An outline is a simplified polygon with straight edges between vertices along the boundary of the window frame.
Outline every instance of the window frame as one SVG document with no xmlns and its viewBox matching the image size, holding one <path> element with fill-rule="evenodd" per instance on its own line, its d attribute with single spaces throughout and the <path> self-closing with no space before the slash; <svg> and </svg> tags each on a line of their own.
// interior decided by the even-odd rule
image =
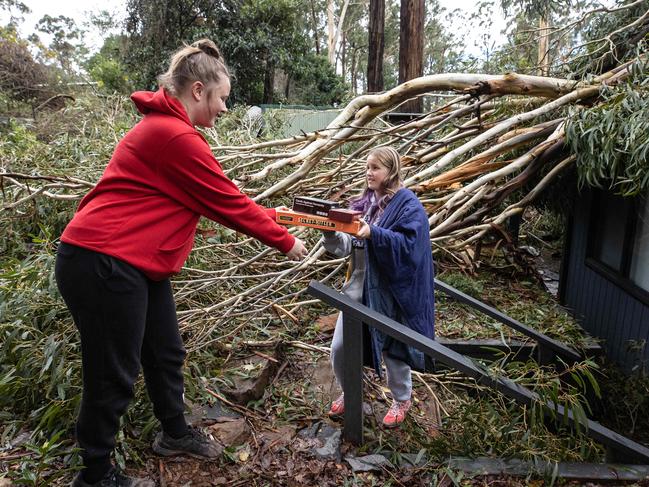
<svg viewBox="0 0 649 487">
<path fill-rule="evenodd" d="M 585 262 L 586 266 L 646 305 L 649 305 L 649 292 L 638 285 L 630 277 L 631 263 L 638 225 L 640 197 L 632 198 L 626 208 L 626 223 L 623 240 L 620 270 L 616 270 L 600 260 L 595 256 L 596 250 L 596 236 L 598 228 L 598 214 L 605 197 L 619 197 L 612 193 L 595 188 L 592 193 L 587 233 L 586 255 Z"/>
</svg>

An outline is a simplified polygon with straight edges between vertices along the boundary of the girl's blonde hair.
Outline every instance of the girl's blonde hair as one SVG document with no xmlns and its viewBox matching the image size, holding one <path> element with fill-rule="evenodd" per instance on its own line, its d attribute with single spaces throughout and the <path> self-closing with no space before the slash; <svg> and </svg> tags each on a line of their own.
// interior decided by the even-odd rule
<svg viewBox="0 0 649 487">
<path fill-rule="evenodd" d="M 160 86 L 176 97 L 185 89 L 188 84 L 199 81 L 206 85 L 212 82 L 218 82 L 224 77 L 231 77 L 222 54 L 214 42 L 208 39 L 201 39 L 190 45 L 186 45 L 180 49 L 172 56 L 168 70 L 157 78 Z"/>
<path fill-rule="evenodd" d="M 371 156 L 379 163 L 388 169 L 388 174 L 383 183 L 383 186 L 386 194 L 393 194 L 402 186 L 401 169 L 401 159 L 399 153 L 394 148 L 385 146 L 383 147 L 375 148 L 368 153 L 368 158 Z"/>
</svg>

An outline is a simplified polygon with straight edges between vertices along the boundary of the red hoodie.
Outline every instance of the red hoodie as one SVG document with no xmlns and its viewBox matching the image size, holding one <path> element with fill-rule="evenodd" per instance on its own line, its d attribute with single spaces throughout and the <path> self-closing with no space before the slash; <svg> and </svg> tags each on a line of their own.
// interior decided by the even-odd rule
<svg viewBox="0 0 649 487">
<path fill-rule="evenodd" d="M 180 271 L 193 245 L 196 226 L 201 215 L 255 238 L 285 253 L 291 249 L 295 240 L 285 229 L 274 222 L 274 209 L 265 209 L 240 192 L 236 185 L 225 176 L 220 165 L 213 155 L 205 138 L 194 129 L 181 102 L 161 90 L 154 92 L 136 92 L 130 97 L 144 117 L 119 143 L 98 184 L 83 198 L 75 215 L 62 234 L 61 241 L 113 256 L 129 263 L 142 271 L 152 280 L 160 280 Z"/>
</svg>

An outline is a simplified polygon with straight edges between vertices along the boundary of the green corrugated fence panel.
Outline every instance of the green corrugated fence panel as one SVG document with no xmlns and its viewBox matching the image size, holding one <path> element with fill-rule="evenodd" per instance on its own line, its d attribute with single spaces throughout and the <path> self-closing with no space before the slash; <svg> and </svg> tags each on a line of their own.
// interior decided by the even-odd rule
<svg viewBox="0 0 649 487">
<path fill-rule="evenodd" d="M 308 133 L 324 129 L 337 117 L 340 112 L 339 110 L 328 110 L 326 111 L 315 111 L 311 112 L 299 111 L 294 112 L 288 117 L 284 135 L 289 136 L 298 135 L 304 132 Z"/>
<path fill-rule="evenodd" d="M 281 112 L 286 121 L 282 136 L 289 137 L 302 134 L 302 132 L 308 133 L 323 129 L 337 117 L 341 110 L 337 109 L 325 110 L 304 110 L 285 108 L 280 108 Z"/>
</svg>

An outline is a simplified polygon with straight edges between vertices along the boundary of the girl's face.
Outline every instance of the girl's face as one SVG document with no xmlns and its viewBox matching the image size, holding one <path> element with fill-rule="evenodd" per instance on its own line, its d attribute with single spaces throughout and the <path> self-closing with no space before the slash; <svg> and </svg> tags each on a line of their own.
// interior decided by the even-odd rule
<svg viewBox="0 0 649 487">
<path fill-rule="evenodd" d="M 375 191 L 381 195 L 385 189 L 384 184 L 388 176 L 389 171 L 387 167 L 378 162 L 378 161 L 374 156 L 370 155 L 367 160 L 366 175 L 367 184 L 368 188 Z"/>
<path fill-rule="evenodd" d="M 193 92 L 195 103 L 189 115 L 193 125 L 204 127 L 213 127 L 216 119 L 228 111 L 226 105 L 226 101 L 230 93 L 230 83 L 229 78 L 225 77 L 218 82 L 210 84 L 206 86 L 201 83 L 198 87 L 194 84 Z"/>
</svg>

